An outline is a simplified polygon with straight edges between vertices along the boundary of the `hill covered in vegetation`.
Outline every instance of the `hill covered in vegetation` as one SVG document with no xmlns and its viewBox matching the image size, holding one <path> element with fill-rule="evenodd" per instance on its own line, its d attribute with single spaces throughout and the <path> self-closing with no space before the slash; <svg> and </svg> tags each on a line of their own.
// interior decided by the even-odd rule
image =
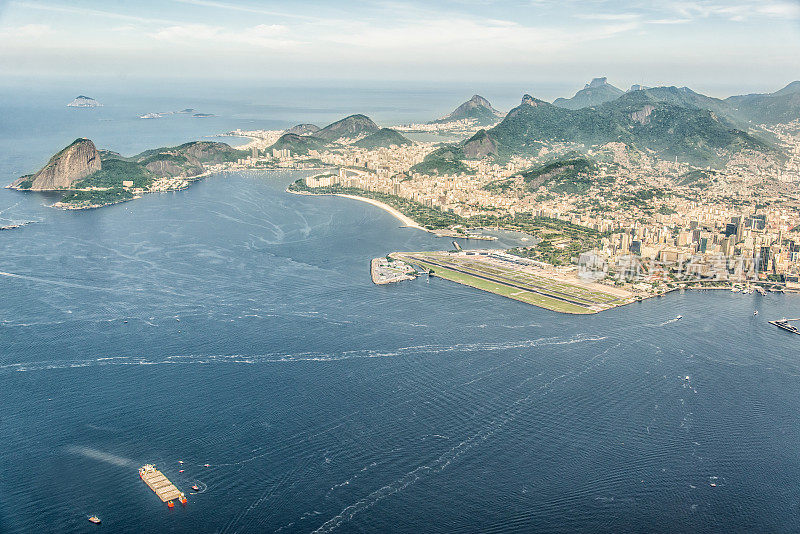
<svg viewBox="0 0 800 534">
<path fill-rule="evenodd" d="M 511 110 L 500 124 L 485 132 L 492 144 L 474 137 L 466 142 L 463 151 L 481 157 L 491 154 L 506 156 L 516 154 L 536 154 L 544 142 L 570 142 L 590 146 L 613 142 L 621 142 L 639 149 L 646 150 L 668 159 L 677 158 L 688 163 L 703 165 L 718 164 L 728 155 L 744 149 L 771 151 L 772 147 L 766 142 L 738 128 L 728 120 L 709 110 L 657 100 L 643 90 L 627 93 L 615 100 L 596 107 L 573 110 L 558 107 L 529 95 L 524 96 L 521 105 Z M 478 140 L 484 148 L 494 145 L 494 149 L 475 150 Z"/>
<path fill-rule="evenodd" d="M 470 167 L 463 163 L 465 156 L 463 149 L 455 145 L 447 145 L 435 150 L 426 156 L 422 162 L 411 167 L 410 172 L 424 174 L 457 174 L 470 172 Z"/>
<path fill-rule="evenodd" d="M 387 148 L 393 145 L 400 146 L 414 144 L 407 138 L 394 129 L 387 128 L 383 128 L 378 131 L 352 144 L 360 148 L 370 149 L 381 148 Z"/>
<path fill-rule="evenodd" d="M 473 95 L 469 100 L 461 104 L 451 113 L 443 117 L 432 122 L 432 124 L 441 123 L 446 123 L 466 119 L 475 121 L 475 123 L 481 126 L 490 126 L 495 124 L 503 117 L 502 113 L 495 109 L 487 99 L 479 95 Z"/>
<path fill-rule="evenodd" d="M 616 99 L 623 94 L 622 90 L 608 83 L 605 77 L 595 78 L 571 98 L 558 98 L 552 103 L 556 106 L 571 109 L 579 109 L 585 107 L 597 106 Z"/>
</svg>

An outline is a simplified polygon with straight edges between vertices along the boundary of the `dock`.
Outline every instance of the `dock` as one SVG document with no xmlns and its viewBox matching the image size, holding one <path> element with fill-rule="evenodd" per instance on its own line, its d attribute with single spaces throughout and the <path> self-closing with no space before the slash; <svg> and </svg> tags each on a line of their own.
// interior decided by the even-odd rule
<svg viewBox="0 0 800 534">
<path fill-rule="evenodd" d="M 170 507 L 174 506 L 173 501 L 177 499 L 185 505 L 187 501 L 184 493 L 179 490 L 171 481 L 152 464 L 147 464 L 139 469 L 139 473 L 140 477 L 163 502 L 167 502 Z"/>
</svg>

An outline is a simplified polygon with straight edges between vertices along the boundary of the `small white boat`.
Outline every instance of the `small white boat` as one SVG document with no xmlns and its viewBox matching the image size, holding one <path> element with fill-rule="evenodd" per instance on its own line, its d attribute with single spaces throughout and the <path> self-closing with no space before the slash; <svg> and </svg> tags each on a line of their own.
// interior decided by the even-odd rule
<svg viewBox="0 0 800 534">
<path fill-rule="evenodd" d="M 753 316 L 757 316 L 759 312 L 756 310 L 753 312 Z"/>
<path fill-rule="evenodd" d="M 678 315 L 676 318 L 676 320 L 679 320 L 683 318 L 683 316 L 682 315 Z"/>
<path fill-rule="evenodd" d="M 95 524 L 99 524 L 101 523 L 101 519 L 97 516 L 95 515 L 91 515 L 93 516 L 89 516 L 88 519 L 89 521 Z"/>
</svg>

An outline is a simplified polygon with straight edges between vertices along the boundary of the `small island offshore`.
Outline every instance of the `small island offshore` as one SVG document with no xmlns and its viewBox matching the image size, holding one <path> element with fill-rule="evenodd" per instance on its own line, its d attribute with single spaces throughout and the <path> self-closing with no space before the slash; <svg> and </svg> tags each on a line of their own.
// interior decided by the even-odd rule
<svg viewBox="0 0 800 534">
<path fill-rule="evenodd" d="M 246 169 L 322 169 L 319 173 L 296 181 L 286 189 L 292 194 L 333 195 L 366 201 L 388 211 L 406 226 L 428 231 L 453 243 L 441 252 L 389 252 L 371 263 L 372 280 L 381 285 L 428 274 L 559 312 L 580 314 L 593 313 L 682 289 L 725 289 L 735 292 L 800 290 L 800 200 L 796 185 L 800 178 L 800 82 L 793 82 L 776 92 L 715 99 L 685 88 L 633 86 L 626 92 L 597 77 L 572 97 L 546 102 L 525 93 L 519 105 L 505 114 L 477 94 L 444 116 L 426 123 L 381 127 L 363 114 L 351 115 L 323 127 L 306 123 L 284 130 L 235 131 L 224 134 L 249 138 L 249 143 L 236 149 L 224 143 L 201 141 L 150 150 L 129 157 L 95 147 L 89 139 L 78 139 L 58 153 L 37 173 L 21 177 L 8 187 L 23 191 L 62 191 L 64 196 L 54 207 L 66 209 L 96 208 L 141 197 L 147 193 L 180 189 L 213 172 Z M 478 250 L 463 250 L 455 238 L 490 242 L 498 238 L 486 229 L 527 234 L 527 244 L 506 250 L 484 246 Z"/>
</svg>

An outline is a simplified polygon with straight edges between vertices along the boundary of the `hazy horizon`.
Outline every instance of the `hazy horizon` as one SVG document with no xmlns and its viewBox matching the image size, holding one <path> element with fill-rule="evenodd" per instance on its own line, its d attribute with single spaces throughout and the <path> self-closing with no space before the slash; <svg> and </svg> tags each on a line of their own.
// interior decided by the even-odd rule
<svg viewBox="0 0 800 534">
<path fill-rule="evenodd" d="M 179 84 L 232 82 L 247 87 L 293 85 L 304 82 L 342 86 L 358 83 L 464 87 L 465 98 L 495 86 L 515 87 L 545 99 L 571 95 L 594 77 L 607 75 L 609 82 L 625 90 L 632 84 L 687 86 L 712 96 L 775 91 L 800 76 L 800 2 L 779 0 L 725 3 L 701 1 L 654 3 L 515 1 L 445 1 L 430 5 L 414 1 L 391 2 L 296 3 L 178 0 L 127 5 L 120 2 L 0 1 L 0 62 L 6 85 L 44 82 L 64 86 L 125 88 L 158 80 Z"/>
</svg>

